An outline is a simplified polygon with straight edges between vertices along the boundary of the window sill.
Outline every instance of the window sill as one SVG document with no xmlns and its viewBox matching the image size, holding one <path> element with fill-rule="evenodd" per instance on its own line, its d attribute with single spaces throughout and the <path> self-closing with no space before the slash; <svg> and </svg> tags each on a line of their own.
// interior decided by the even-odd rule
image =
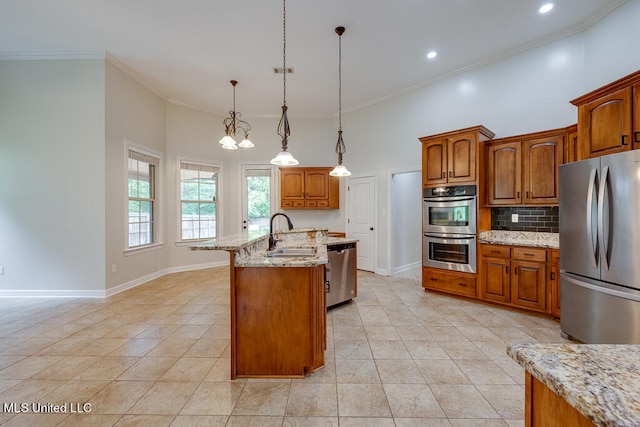
<svg viewBox="0 0 640 427">
<path fill-rule="evenodd" d="M 175 245 L 179 247 L 186 246 L 191 246 L 191 245 L 210 240 L 215 239 L 215 237 L 209 237 L 211 238 L 207 238 L 188 240 L 180 240 L 175 242 Z"/>
<path fill-rule="evenodd" d="M 124 250 L 123 252 L 124 256 L 129 256 L 142 253 L 158 250 L 164 247 L 164 243 L 157 243 L 155 244 L 147 245 L 139 247 Z"/>
</svg>

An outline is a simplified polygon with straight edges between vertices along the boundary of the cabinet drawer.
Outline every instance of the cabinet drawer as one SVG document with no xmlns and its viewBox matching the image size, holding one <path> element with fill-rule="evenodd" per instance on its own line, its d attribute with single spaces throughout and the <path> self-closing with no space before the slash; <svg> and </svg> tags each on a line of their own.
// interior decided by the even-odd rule
<svg viewBox="0 0 640 427">
<path fill-rule="evenodd" d="M 307 207 L 317 207 L 317 201 L 315 200 L 307 200 L 304 202 L 304 206 Z"/>
<path fill-rule="evenodd" d="M 324 208 L 329 207 L 329 200 L 317 200 L 317 207 L 321 207 Z"/>
<path fill-rule="evenodd" d="M 305 205 L 303 200 L 294 200 L 293 203 L 293 207 L 304 207 Z"/>
<path fill-rule="evenodd" d="M 523 260 L 541 262 L 546 262 L 546 249 L 537 248 L 513 247 L 513 259 L 519 260 Z"/>
<path fill-rule="evenodd" d="M 482 256 L 487 257 L 491 257 L 510 258 L 510 246 L 499 245 L 481 244 L 481 250 Z"/>
<path fill-rule="evenodd" d="M 290 200 L 281 200 L 281 207 L 284 208 L 289 207 L 293 207 L 293 202 Z"/>
<path fill-rule="evenodd" d="M 442 272 L 430 269 L 423 269 L 423 287 L 430 289 L 467 296 L 476 296 L 476 284 L 475 275 L 467 275 L 456 273 Z"/>
</svg>

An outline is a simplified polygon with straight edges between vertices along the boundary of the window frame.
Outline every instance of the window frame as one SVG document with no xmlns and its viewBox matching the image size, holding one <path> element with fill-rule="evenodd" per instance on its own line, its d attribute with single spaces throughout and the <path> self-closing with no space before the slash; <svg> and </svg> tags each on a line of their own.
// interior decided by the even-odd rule
<svg viewBox="0 0 640 427">
<path fill-rule="evenodd" d="M 159 249 L 164 246 L 163 237 L 163 213 L 162 205 L 163 183 L 163 156 L 161 152 L 126 139 L 125 138 L 124 163 L 124 201 L 124 248 L 123 252 L 125 256 Z M 129 246 L 129 203 L 130 199 L 129 194 L 129 165 L 130 151 L 157 160 L 157 164 L 155 168 L 153 181 L 154 185 L 153 191 L 154 195 L 152 208 L 154 213 L 152 224 L 153 241 L 151 243 L 137 246 Z"/>
<path fill-rule="evenodd" d="M 189 164 L 199 166 L 209 167 L 217 170 L 216 199 L 215 203 L 216 219 L 216 238 L 220 235 L 223 222 L 222 213 L 223 188 L 222 184 L 223 178 L 223 166 L 221 162 L 209 160 L 196 160 L 185 157 L 178 157 L 176 160 L 176 239 L 176 246 L 187 246 L 197 242 L 207 241 L 212 239 L 212 237 L 208 237 L 193 239 L 184 239 L 182 235 L 182 207 L 181 184 L 181 178 L 182 164 Z"/>
</svg>

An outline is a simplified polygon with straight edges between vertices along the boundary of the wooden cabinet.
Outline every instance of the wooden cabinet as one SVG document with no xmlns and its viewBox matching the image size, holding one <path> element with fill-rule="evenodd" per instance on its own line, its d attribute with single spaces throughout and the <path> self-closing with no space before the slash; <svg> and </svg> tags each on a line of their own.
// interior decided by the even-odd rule
<svg viewBox="0 0 640 427">
<path fill-rule="evenodd" d="M 543 248 L 515 247 L 500 245 L 480 244 L 480 298 L 484 300 L 502 303 L 537 311 L 547 312 L 547 251 Z"/>
<path fill-rule="evenodd" d="M 640 148 L 640 71 L 632 74 L 571 101 L 571 103 L 578 107 L 578 137 L 579 143 L 578 160 L 595 157 Z"/>
<path fill-rule="evenodd" d="M 490 245 L 481 245 L 480 270 L 480 297 L 485 300 L 506 303 L 511 303 L 510 255 L 510 247 L 506 246 Z"/>
<path fill-rule="evenodd" d="M 312 267 L 232 267 L 231 298 L 231 379 L 244 377 L 259 378 L 300 378 L 309 372 L 313 372 L 324 366 L 324 355 L 326 347 L 326 311 L 325 268 L 323 265 Z"/>
<path fill-rule="evenodd" d="M 479 156 L 479 146 L 482 141 L 488 140 L 494 136 L 492 132 L 482 126 L 474 127 L 426 137 L 418 138 L 422 142 L 423 188 L 440 186 L 444 184 L 474 184 L 478 181 L 477 160 Z"/>
<path fill-rule="evenodd" d="M 560 427 L 592 427 L 596 425 L 574 408 L 564 399 L 558 395 L 543 383 L 538 380 L 527 371 L 525 374 L 525 418 L 524 422 L 526 427 L 545 427 L 549 426 Z"/>
<path fill-rule="evenodd" d="M 564 141 L 568 132 L 564 128 L 494 140 L 486 143 L 486 170 L 487 204 L 492 206 L 515 205 L 558 205 L 558 166 L 563 163 Z"/>
<path fill-rule="evenodd" d="M 548 285 L 549 290 L 550 312 L 555 318 L 560 318 L 560 267 L 559 250 L 550 250 L 551 259 L 550 260 L 550 269 Z"/>
<path fill-rule="evenodd" d="M 465 296 L 472 297 L 476 297 L 476 275 L 469 273 L 455 272 L 438 269 L 423 267 L 422 287 L 426 289 L 438 291 Z"/>
<path fill-rule="evenodd" d="M 314 167 L 306 168 L 302 167 L 300 168 L 280 168 L 280 193 L 281 201 L 280 206 L 284 209 L 339 209 L 339 178 L 329 175 L 332 167 Z"/>
<path fill-rule="evenodd" d="M 567 138 L 565 142 L 564 163 L 568 163 L 573 162 L 578 160 L 578 153 L 579 149 L 578 144 L 578 137 L 577 124 L 575 124 L 566 128 L 567 132 Z"/>
</svg>

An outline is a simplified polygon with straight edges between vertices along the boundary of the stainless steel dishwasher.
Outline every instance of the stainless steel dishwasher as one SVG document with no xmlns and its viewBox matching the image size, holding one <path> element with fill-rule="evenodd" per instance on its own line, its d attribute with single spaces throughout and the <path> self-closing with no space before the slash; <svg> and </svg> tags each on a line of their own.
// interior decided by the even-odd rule
<svg viewBox="0 0 640 427">
<path fill-rule="evenodd" d="M 326 282 L 327 298 L 326 296 L 327 307 L 333 306 L 352 299 L 355 295 L 355 282 L 356 278 L 355 259 L 356 254 L 355 247 L 355 243 L 327 245 L 328 262 L 326 269 Z"/>
</svg>

